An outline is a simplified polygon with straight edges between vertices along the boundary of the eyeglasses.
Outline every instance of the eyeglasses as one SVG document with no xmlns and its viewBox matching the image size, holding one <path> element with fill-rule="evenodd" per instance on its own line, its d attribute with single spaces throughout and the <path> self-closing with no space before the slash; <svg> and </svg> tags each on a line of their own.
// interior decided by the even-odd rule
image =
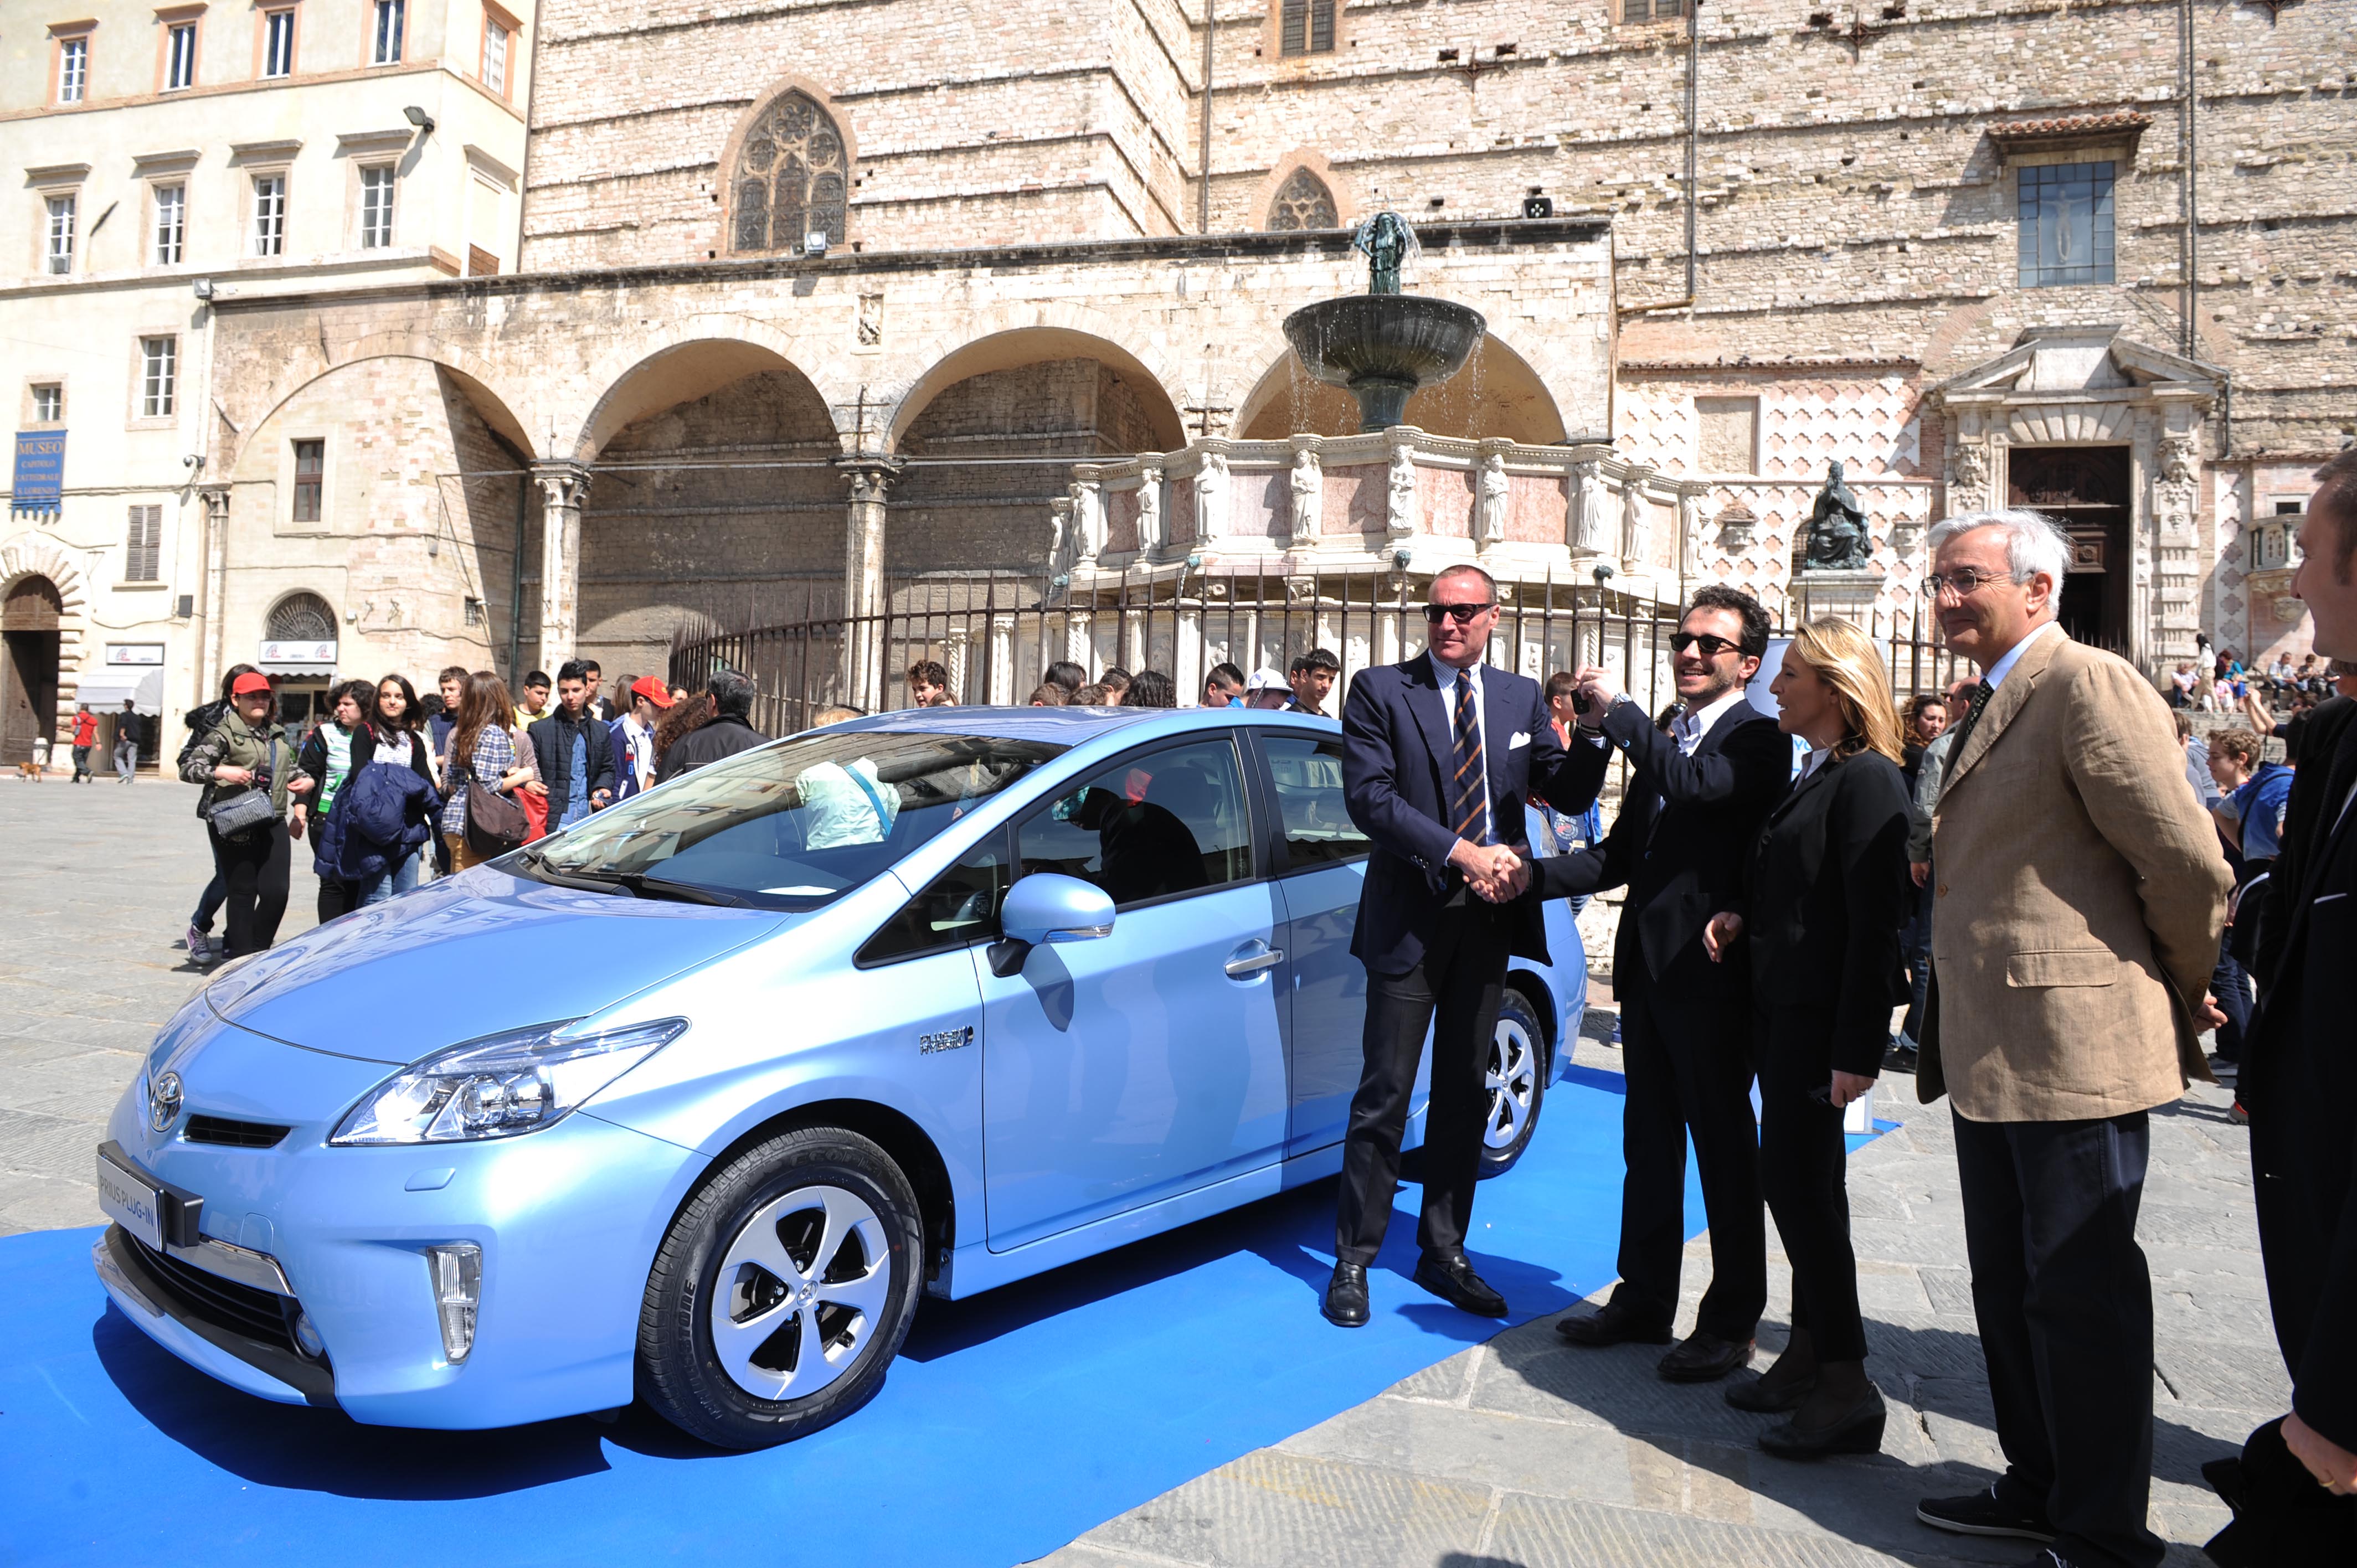
<svg viewBox="0 0 2357 1568">
<path fill-rule="evenodd" d="M 1430 625 L 1438 626 L 1446 618 L 1452 618 L 1459 626 L 1466 625 L 1481 614 L 1496 607 L 1494 602 L 1436 604 L 1429 603 L 1423 607 L 1425 618 Z"/>
<path fill-rule="evenodd" d="M 1953 589 L 1958 599 L 1968 597 L 1986 585 L 2000 581 L 2013 582 L 2021 580 L 2007 574 L 1985 574 L 1967 567 L 1950 574 L 1932 574 L 1921 579 L 1921 587 L 1925 596 L 1937 601 L 1946 590 Z"/>
<path fill-rule="evenodd" d="M 1681 630 L 1670 636 L 1670 645 L 1675 652 L 1684 653 L 1699 643 L 1705 660 L 1714 660 L 1727 651 L 1739 650 L 1740 643 L 1711 634 L 1699 634 Z"/>
</svg>

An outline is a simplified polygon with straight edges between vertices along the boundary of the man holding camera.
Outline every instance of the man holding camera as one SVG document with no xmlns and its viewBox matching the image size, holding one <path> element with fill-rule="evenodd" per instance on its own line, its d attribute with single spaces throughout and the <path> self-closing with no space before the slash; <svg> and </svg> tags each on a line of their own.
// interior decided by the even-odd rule
<svg viewBox="0 0 2357 1568">
<path fill-rule="evenodd" d="M 1692 1334 L 1661 1359 L 1659 1373 L 1669 1381 L 1713 1381 L 1749 1364 L 1766 1294 L 1764 1227 L 1754 1117 L 1750 1103 L 1752 1017 L 1749 965 L 1739 948 L 1713 963 L 1701 939 L 1713 912 L 1734 905 L 1749 844 L 1789 787 L 1793 748 L 1774 720 L 1748 703 L 1744 692 L 1768 650 L 1770 618 L 1749 594 L 1715 584 L 1699 589 L 1671 643 L 1680 712 L 1666 733 L 1598 667 L 1579 671 L 1579 731 L 1567 750 L 1592 798 L 1617 747 L 1635 770 L 1615 824 L 1598 846 L 1536 864 L 1536 891 L 1544 898 L 1628 886 L 1617 939 L 1612 981 L 1621 1007 L 1625 1060 L 1624 1191 L 1618 1266 L 1623 1278 L 1601 1311 L 1560 1321 L 1557 1332 L 1573 1345 L 1668 1344 L 1680 1293 L 1686 1139 L 1691 1132 L 1707 1216 L 1714 1272 Z"/>
</svg>

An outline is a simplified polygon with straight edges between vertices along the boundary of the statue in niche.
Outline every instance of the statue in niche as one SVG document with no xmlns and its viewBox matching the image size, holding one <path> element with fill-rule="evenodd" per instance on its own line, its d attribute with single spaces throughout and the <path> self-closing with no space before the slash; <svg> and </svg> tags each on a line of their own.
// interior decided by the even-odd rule
<svg viewBox="0 0 2357 1568">
<path fill-rule="evenodd" d="M 1575 463 L 1572 505 L 1574 529 L 1569 542 L 1573 548 L 1598 555 L 1605 552 L 1604 525 L 1606 503 L 1599 466 L 1594 459 Z"/>
<path fill-rule="evenodd" d="M 1632 564 L 1643 563 L 1650 558 L 1650 509 L 1645 498 L 1641 476 L 1631 474 L 1623 491 L 1623 508 L 1624 561 Z"/>
<path fill-rule="evenodd" d="M 1395 213 L 1387 209 L 1375 213 L 1361 225 L 1353 238 L 1353 248 L 1369 257 L 1370 295 L 1397 295 L 1402 293 L 1402 267 L 1415 248 L 1414 234 L 1408 224 Z"/>
<path fill-rule="evenodd" d="M 1305 446 L 1297 452 L 1289 477 L 1290 500 L 1289 529 L 1292 538 L 1300 539 L 1314 537 L 1319 531 L 1319 507 L 1322 487 L 1322 473 L 1316 452 Z"/>
<path fill-rule="evenodd" d="M 1195 481 L 1197 517 L 1196 536 L 1199 542 L 1211 542 L 1222 536 L 1225 515 L 1225 493 L 1228 472 L 1227 459 L 1222 453 L 1212 451 L 1205 454 Z"/>
<path fill-rule="evenodd" d="M 1478 548 L 1485 549 L 1505 539 L 1510 483 L 1501 454 L 1492 453 L 1484 459 L 1479 471 L 1477 498 L 1473 521 L 1474 541 Z"/>
<path fill-rule="evenodd" d="M 1151 465 L 1141 467 L 1137 497 L 1137 548 L 1141 553 L 1153 551 L 1165 542 L 1161 513 L 1161 469 Z"/>
<path fill-rule="evenodd" d="M 1386 533 L 1393 538 L 1406 538 L 1416 532 L 1416 477 L 1412 446 L 1402 443 L 1394 446 L 1387 476 Z"/>
<path fill-rule="evenodd" d="M 1855 571 L 1866 568 L 1873 548 L 1865 515 L 1844 480 L 1844 465 L 1838 459 L 1830 461 L 1827 481 L 1816 497 L 1806 526 L 1804 550 L 1806 571 Z"/>
<path fill-rule="evenodd" d="M 1049 575 L 1067 575 L 1077 563 L 1074 521 L 1074 503 L 1070 498 L 1055 498 L 1050 500 L 1050 535 L 1048 561 Z"/>
<path fill-rule="evenodd" d="M 1068 487 L 1071 499 L 1072 550 L 1075 564 L 1092 564 L 1103 546 L 1103 525 L 1101 491 L 1093 481 L 1076 480 Z"/>
</svg>

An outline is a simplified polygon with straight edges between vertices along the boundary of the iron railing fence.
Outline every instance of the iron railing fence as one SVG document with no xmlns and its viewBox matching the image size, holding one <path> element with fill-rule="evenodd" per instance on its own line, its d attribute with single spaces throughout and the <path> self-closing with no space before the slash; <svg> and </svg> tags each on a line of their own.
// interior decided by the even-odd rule
<svg viewBox="0 0 2357 1568">
<path fill-rule="evenodd" d="M 1023 704 L 1051 661 L 1071 659 L 1093 679 L 1112 665 L 1171 674 L 1182 705 L 1197 702 L 1213 665 L 1285 670 L 1294 656 L 1324 647 L 1342 666 L 1329 712 L 1338 712 L 1346 684 L 1360 670 L 1412 657 L 1425 647 L 1422 582 L 1361 572 L 1345 575 L 1119 575 L 1073 587 L 1037 574 L 929 575 L 893 580 L 877 614 L 846 615 L 839 584 L 794 585 L 738 628 L 694 618 L 673 631 L 670 679 L 693 690 L 721 667 L 749 675 L 760 693 L 755 722 L 770 734 L 793 733 L 831 705 L 877 712 L 910 705 L 907 671 L 920 660 L 941 663 L 957 702 Z M 1678 626 L 1676 608 L 1641 602 L 1590 581 L 1501 585 L 1504 608 L 1491 643 L 1491 661 L 1538 678 L 1590 662 L 1607 665 L 1649 712 L 1659 713 L 1675 698 L 1668 640 Z M 1881 650 L 1897 696 L 1942 689 L 1972 669 L 1937 641 L 1928 615 L 1876 609 L 1857 618 Z"/>
</svg>

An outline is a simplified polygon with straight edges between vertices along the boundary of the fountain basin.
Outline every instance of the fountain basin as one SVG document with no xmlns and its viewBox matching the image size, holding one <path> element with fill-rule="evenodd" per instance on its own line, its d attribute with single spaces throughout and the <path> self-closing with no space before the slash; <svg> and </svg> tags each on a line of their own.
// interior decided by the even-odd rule
<svg viewBox="0 0 2357 1568">
<path fill-rule="evenodd" d="M 1319 301 L 1293 312 L 1283 322 L 1284 336 L 1306 369 L 1318 381 L 1348 388 L 1360 403 L 1361 431 L 1377 431 L 1405 423 L 1405 403 L 1417 389 L 1443 381 L 1460 370 L 1486 330 L 1486 320 L 1478 311 L 1450 301 L 1416 295 L 1363 294 Z"/>
</svg>

